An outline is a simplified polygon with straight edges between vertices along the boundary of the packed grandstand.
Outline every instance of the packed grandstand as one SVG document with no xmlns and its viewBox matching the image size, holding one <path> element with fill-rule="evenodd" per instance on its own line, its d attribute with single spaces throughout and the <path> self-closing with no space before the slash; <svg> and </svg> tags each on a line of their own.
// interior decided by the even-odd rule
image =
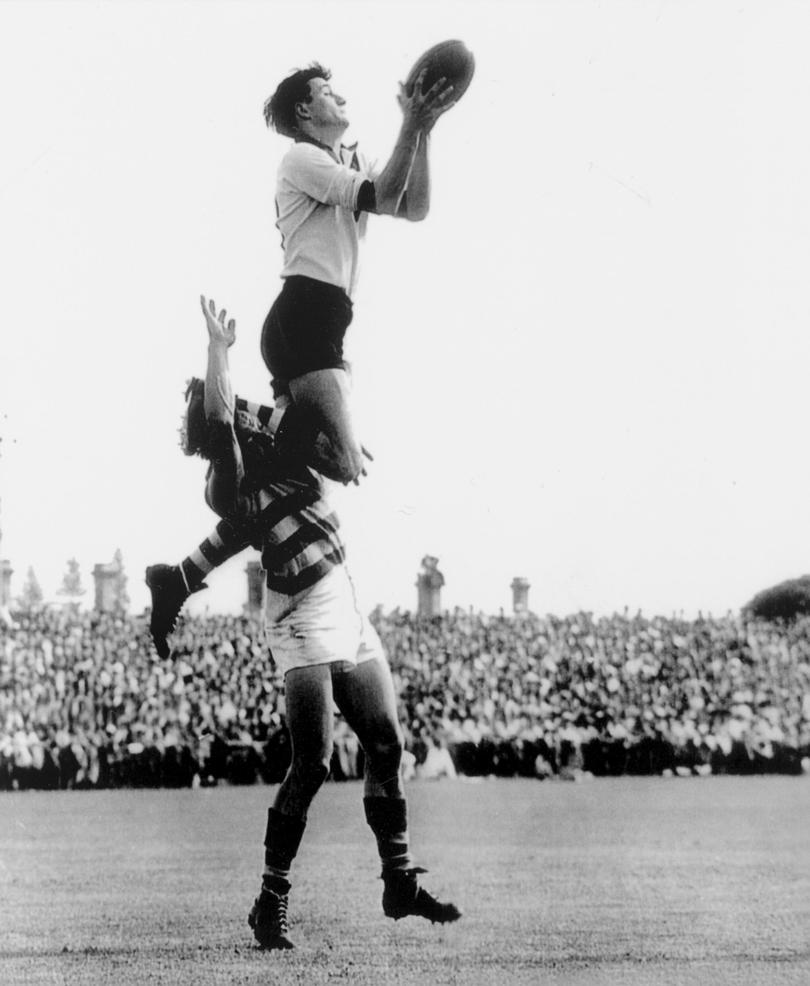
<svg viewBox="0 0 810 986">
<path fill-rule="evenodd" d="M 801 773 L 810 758 L 810 617 L 782 626 L 733 615 L 692 619 L 580 613 L 563 617 L 526 614 L 490 616 L 458 609 L 430 619 L 399 610 L 386 614 L 378 609 L 372 617 L 388 653 L 399 697 L 410 771 L 425 776 L 509 776 L 579 778 L 627 773 L 688 774 L 759 772 Z M 272 669 L 260 623 L 254 617 L 219 615 L 181 618 L 172 658 L 160 662 L 151 645 L 145 617 L 42 607 L 0 627 L 0 789 L 190 785 L 280 781 L 289 761 L 282 681 Z M 339 781 L 362 774 L 362 754 L 351 731 L 338 719 L 331 776 Z"/>
</svg>

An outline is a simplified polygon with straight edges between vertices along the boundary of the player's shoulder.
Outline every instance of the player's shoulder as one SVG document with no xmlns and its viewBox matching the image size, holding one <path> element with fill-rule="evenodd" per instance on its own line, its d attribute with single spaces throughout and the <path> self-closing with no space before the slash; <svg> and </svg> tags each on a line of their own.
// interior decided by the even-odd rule
<svg viewBox="0 0 810 986">
<path fill-rule="evenodd" d="M 321 163 L 325 161 L 334 163 L 334 159 L 327 149 L 309 141 L 295 141 L 288 149 L 282 159 L 282 166 L 293 167 L 302 163 L 313 162 Z"/>
<path fill-rule="evenodd" d="M 329 156 L 327 150 L 323 147 L 308 140 L 296 140 L 291 143 L 284 157 L 317 157 L 323 155 Z"/>
<path fill-rule="evenodd" d="M 321 162 L 319 149 L 313 145 L 297 142 L 290 145 L 279 161 L 277 172 L 279 179 L 294 179 L 295 175 Z"/>
</svg>

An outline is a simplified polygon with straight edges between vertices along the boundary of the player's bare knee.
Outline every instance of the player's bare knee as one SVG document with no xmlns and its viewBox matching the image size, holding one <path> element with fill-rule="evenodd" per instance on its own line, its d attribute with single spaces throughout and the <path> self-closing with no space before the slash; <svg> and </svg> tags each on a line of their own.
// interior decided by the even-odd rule
<svg viewBox="0 0 810 986">
<path fill-rule="evenodd" d="M 339 458 L 334 461 L 334 477 L 330 477 L 341 483 L 346 484 L 353 482 L 357 477 L 357 470 L 353 463 L 344 461 Z"/>
</svg>

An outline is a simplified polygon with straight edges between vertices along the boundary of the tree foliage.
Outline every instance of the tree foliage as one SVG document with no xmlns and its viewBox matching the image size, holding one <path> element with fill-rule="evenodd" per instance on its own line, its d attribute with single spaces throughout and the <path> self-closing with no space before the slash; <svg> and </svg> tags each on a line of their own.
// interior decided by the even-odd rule
<svg viewBox="0 0 810 986">
<path fill-rule="evenodd" d="M 744 614 L 771 621 L 786 621 L 810 614 L 810 575 L 805 575 L 800 577 L 788 580 L 760 592 L 743 607 Z"/>
<path fill-rule="evenodd" d="M 58 590 L 58 594 L 69 598 L 78 601 L 78 598 L 84 595 L 86 591 L 83 586 L 81 576 L 79 564 L 75 557 L 67 560 L 67 569 L 63 577 L 61 588 Z"/>
<path fill-rule="evenodd" d="M 43 593 L 35 573 L 33 567 L 29 567 L 18 601 L 19 608 L 24 612 L 30 612 L 41 607 L 43 603 Z"/>
</svg>

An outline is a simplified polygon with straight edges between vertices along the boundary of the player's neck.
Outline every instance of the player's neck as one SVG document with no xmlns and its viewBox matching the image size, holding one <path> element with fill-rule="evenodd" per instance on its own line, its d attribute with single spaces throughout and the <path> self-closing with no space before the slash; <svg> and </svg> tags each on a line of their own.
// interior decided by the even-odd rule
<svg viewBox="0 0 810 986">
<path fill-rule="evenodd" d="M 322 127 L 318 127 L 305 123 L 300 129 L 300 133 L 306 138 L 330 149 L 335 156 L 339 156 L 342 138 L 345 128 Z"/>
</svg>

